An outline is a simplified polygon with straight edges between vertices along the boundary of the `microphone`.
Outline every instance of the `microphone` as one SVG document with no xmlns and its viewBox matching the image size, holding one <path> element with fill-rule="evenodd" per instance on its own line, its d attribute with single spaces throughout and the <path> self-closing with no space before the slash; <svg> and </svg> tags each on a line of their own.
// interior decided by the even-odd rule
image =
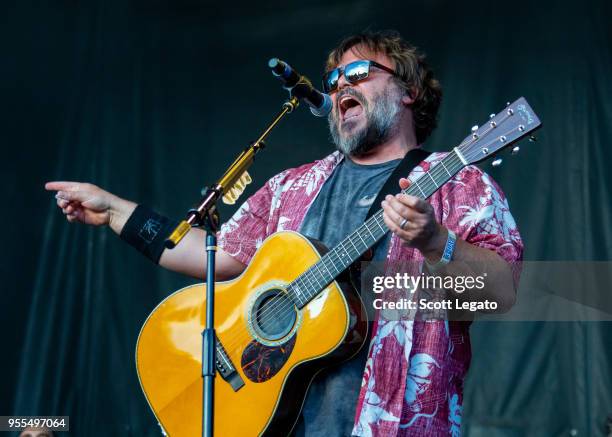
<svg viewBox="0 0 612 437">
<path fill-rule="evenodd" d="M 313 115 L 320 117 L 325 117 L 331 112 L 333 104 L 330 96 L 317 90 L 307 77 L 301 75 L 288 64 L 277 58 L 273 58 L 269 60 L 268 65 L 272 72 L 283 84 L 284 88 L 288 89 L 292 95 L 302 99 L 308 104 Z"/>
</svg>

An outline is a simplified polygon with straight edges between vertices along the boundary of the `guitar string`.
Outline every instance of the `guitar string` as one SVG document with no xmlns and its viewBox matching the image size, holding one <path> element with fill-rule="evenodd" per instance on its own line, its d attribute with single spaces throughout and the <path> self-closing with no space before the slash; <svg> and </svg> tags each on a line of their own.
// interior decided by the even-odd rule
<svg viewBox="0 0 612 437">
<path fill-rule="evenodd" d="M 283 312 L 287 312 L 295 307 L 294 303 L 291 299 L 287 299 L 285 293 L 281 293 L 273 298 L 267 307 L 262 310 L 262 317 L 259 323 L 262 324 L 269 321 L 277 315 Z M 326 270 L 333 277 L 327 282 L 321 272 L 319 265 L 324 265 L 326 258 L 333 262 L 327 255 L 333 252 L 337 248 L 334 248 L 289 284 L 287 289 L 307 275 L 315 269 L 319 269 L 319 274 L 324 281 L 322 286 L 317 279 L 317 290 L 314 295 L 309 297 L 310 300 L 323 291 L 334 279 L 334 277 L 329 269 L 325 266 Z M 432 174 L 435 172 L 440 173 L 444 172 L 448 173 L 448 169 L 441 164 L 445 160 L 446 156 L 429 171 L 424 173 L 412 184 L 406 190 L 402 190 L 402 193 L 406 193 L 412 187 L 417 187 L 422 191 L 420 184 L 421 179 L 425 178 L 425 175 L 429 175 L 432 182 L 425 182 L 424 187 L 428 191 L 433 185 L 434 189 L 430 195 L 434 192 L 442 185 L 452 178 L 452 176 L 447 179 L 444 183 L 438 185 L 434 182 Z M 345 240 L 350 240 L 354 235 L 358 235 L 363 243 L 363 240 L 359 234 L 359 230 L 362 228 L 370 230 L 367 226 L 370 221 L 373 223 L 379 218 L 379 214 L 382 218 L 382 210 L 379 210 L 374 216 L 346 238 L 339 244 L 343 244 Z M 241 342 L 250 337 L 249 335 L 243 335 L 245 332 L 239 334 L 230 340 L 231 346 L 225 347 L 232 349 L 238 346 Z M 480 140 L 495 127 L 489 126 L 480 137 L 469 137 L 457 147 L 463 147 L 471 141 Z M 481 147 L 481 150 L 499 141 L 499 137 Z M 466 152 L 471 159 L 480 155 L 480 152 Z M 450 161 L 458 158 L 457 153 L 449 152 Z M 368 250 L 370 246 L 364 242 L 365 248 L 362 253 Z M 502 118 L 502 123 L 511 115 L 509 114 Z M 502 135 L 507 135 L 515 129 L 511 129 Z M 503 146 L 505 147 L 516 141 L 516 139 Z M 463 168 L 463 164 L 455 173 L 455 174 Z M 373 240 L 373 244 L 379 240 Z M 247 329 L 246 334 L 250 334 Z M 525 131 L 523 135 L 528 134 Z M 305 301 L 304 305 L 309 303 Z M 375 216 L 376 219 L 371 221 Z M 499 123 L 496 127 L 500 127 Z M 383 234 L 378 239 L 382 238 Z M 311 281 L 310 285 L 313 285 Z"/>
</svg>

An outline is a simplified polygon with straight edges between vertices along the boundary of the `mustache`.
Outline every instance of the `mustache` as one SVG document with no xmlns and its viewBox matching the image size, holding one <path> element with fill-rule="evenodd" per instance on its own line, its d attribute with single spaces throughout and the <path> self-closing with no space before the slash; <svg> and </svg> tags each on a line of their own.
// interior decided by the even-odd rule
<svg viewBox="0 0 612 437">
<path fill-rule="evenodd" d="M 349 95 L 355 98 L 362 106 L 365 101 L 365 99 L 364 95 L 360 92 L 352 88 L 348 87 L 347 87 L 337 93 L 337 101 L 338 101 L 343 97 L 347 95 Z"/>
<path fill-rule="evenodd" d="M 339 102 L 341 98 L 348 95 L 352 97 L 357 100 L 360 105 L 367 109 L 367 101 L 362 93 L 350 87 L 346 87 L 337 93 L 336 102 Z M 335 119 L 339 119 L 340 115 L 340 106 L 341 105 L 337 104 L 333 113 Z"/>
</svg>

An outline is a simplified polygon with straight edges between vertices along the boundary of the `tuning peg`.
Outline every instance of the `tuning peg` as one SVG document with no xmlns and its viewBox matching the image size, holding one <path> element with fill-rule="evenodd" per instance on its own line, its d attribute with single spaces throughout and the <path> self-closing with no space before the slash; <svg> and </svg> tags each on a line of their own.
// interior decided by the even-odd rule
<svg viewBox="0 0 612 437">
<path fill-rule="evenodd" d="M 514 146 L 511 151 L 511 154 L 514 155 L 518 154 L 518 153 L 520 150 L 520 146 L 516 145 L 518 146 Z"/>
<path fill-rule="evenodd" d="M 510 102 L 506 102 L 506 106 L 510 106 Z"/>
<path fill-rule="evenodd" d="M 531 142 L 535 142 L 537 141 L 537 137 L 535 135 L 531 135 L 529 138 L 530 143 Z"/>
<path fill-rule="evenodd" d="M 502 158 L 498 158 L 493 161 L 492 161 L 491 165 L 494 167 L 497 167 L 501 165 L 502 163 Z"/>
<path fill-rule="evenodd" d="M 473 127 L 472 125 L 471 132 L 474 133 L 478 130 L 479 126 L 478 125 L 474 125 Z"/>
<path fill-rule="evenodd" d="M 490 119 L 494 118 L 496 114 L 495 113 L 491 113 L 489 116 Z"/>
</svg>

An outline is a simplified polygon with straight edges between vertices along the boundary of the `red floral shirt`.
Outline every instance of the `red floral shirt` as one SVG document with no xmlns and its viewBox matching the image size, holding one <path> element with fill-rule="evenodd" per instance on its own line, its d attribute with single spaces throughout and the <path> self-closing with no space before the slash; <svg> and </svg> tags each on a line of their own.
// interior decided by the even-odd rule
<svg viewBox="0 0 612 437">
<path fill-rule="evenodd" d="M 392 320 L 379 312 L 374 323 L 371 343 L 357 406 L 353 434 L 360 436 L 423 436 L 460 435 L 463 383 L 471 358 L 468 323 L 442 320 L 418 321 L 396 317 Z M 219 246 L 242 263 L 248 264 L 263 240 L 273 233 L 282 230 L 298 231 L 310 206 L 324 183 L 344 157 L 339 152 L 335 152 L 324 159 L 282 172 L 272 178 L 240 207 L 230 220 L 223 225 L 219 237 Z M 428 199 L 439 222 L 456 233 L 457 237 L 477 246 L 493 250 L 511 264 L 522 259 L 523 244 L 503 192 L 489 176 L 476 167 L 468 166 L 463 169 Z M 393 234 L 388 248 L 387 263 L 390 270 L 399 265 L 421 265 L 423 258 L 419 251 L 403 244 L 397 236 Z M 444 157 L 444 153 L 433 153 L 410 173 L 408 177 L 412 182 Z"/>
</svg>

